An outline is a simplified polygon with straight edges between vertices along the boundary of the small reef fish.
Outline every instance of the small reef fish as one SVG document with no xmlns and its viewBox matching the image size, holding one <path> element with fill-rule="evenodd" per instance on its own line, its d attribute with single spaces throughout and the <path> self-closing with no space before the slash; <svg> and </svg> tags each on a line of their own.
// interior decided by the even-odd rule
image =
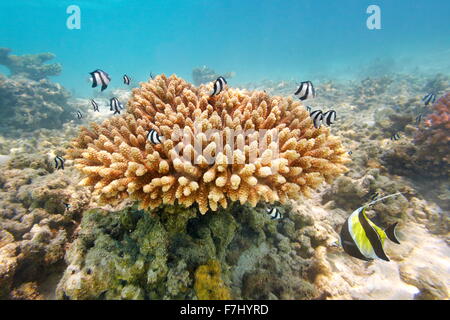
<svg viewBox="0 0 450 320">
<path fill-rule="evenodd" d="M 220 76 L 221 77 L 218 77 L 214 83 L 214 87 L 211 96 L 218 95 L 224 88 L 227 84 L 227 82 L 224 77 Z"/>
<path fill-rule="evenodd" d="M 310 113 L 311 113 L 312 107 L 310 106 L 306 106 L 306 110 Z"/>
<path fill-rule="evenodd" d="M 272 221 L 273 220 L 280 220 L 282 217 L 281 213 L 278 208 L 266 208 L 267 212 L 270 216 Z"/>
<path fill-rule="evenodd" d="M 397 133 L 396 132 L 393 136 L 392 135 L 390 139 L 393 141 L 396 141 L 400 139 L 401 138 L 399 134 Z"/>
<path fill-rule="evenodd" d="M 340 243 L 346 253 L 353 257 L 363 260 L 368 261 L 375 259 L 381 259 L 386 261 L 390 261 L 384 251 L 383 245 L 386 238 L 400 245 L 395 229 L 398 223 L 394 223 L 384 230 L 373 223 L 366 215 L 365 211 L 367 207 L 375 203 L 400 194 L 400 193 L 389 195 L 371 202 L 355 210 L 345 222 L 341 229 L 340 236 Z"/>
<path fill-rule="evenodd" d="M 329 126 L 335 122 L 336 118 L 336 112 L 333 110 L 329 110 L 323 114 L 323 123 L 327 126 Z"/>
<path fill-rule="evenodd" d="M 376 192 L 372 194 L 370 198 L 371 201 L 373 201 L 377 199 L 380 195 L 380 193 Z"/>
<path fill-rule="evenodd" d="M 107 73 L 99 69 L 98 69 L 94 71 L 90 73 L 90 74 L 92 78 L 92 88 L 94 88 L 101 84 L 101 91 L 104 91 L 107 87 L 111 79 Z"/>
<path fill-rule="evenodd" d="M 92 99 L 90 100 L 92 107 L 93 105 L 94 112 L 99 112 L 99 107 L 97 103 Z"/>
<path fill-rule="evenodd" d="M 65 210 L 67 210 L 71 208 L 71 205 L 68 203 L 63 203 L 65 207 Z"/>
<path fill-rule="evenodd" d="M 57 156 L 54 158 L 55 164 L 55 169 L 60 170 L 58 169 L 64 170 L 64 165 L 65 161 L 61 156 Z"/>
<path fill-rule="evenodd" d="M 125 74 L 123 77 L 124 84 L 129 85 L 130 85 L 131 79 Z"/>
<path fill-rule="evenodd" d="M 78 111 L 76 112 L 77 116 L 78 119 L 82 119 L 83 117 L 82 113 L 80 112 L 82 111 Z"/>
<path fill-rule="evenodd" d="M 148 132 L 147 136 L 147 140 L 151 142 L 153 144 L 160 144 L 162 143 L 161 138 L 161 136 L 159 136 L 156 130 L 152 129 Z"/>
<path fill-rule="evenodd" d="M 421 123 L 423 116 L 422 112 L 421 114 L 418 115 L 415 120 L 416 125 L 419 125 Z"/>
<path fill-rule="evenodd" d="M 434 103 L 436 100 L 436 95 L 432 93 L 430 93 L 425 96 L 424 96 L 422 100 L 425 104 L 425 106 L 427 106 L 431 103 Z"/>
<path fill-rule="evenodd" d="M 154 79 L 153 73 L 151 71 L 150 73 L 150 78 L 153 79 Z"/>
<path fill-rule="evenodd" d="M 315 128 L 320 128 L 323 117 L 323 115 L 321 110 L 316 110 L 312 112 L 311 111 L 310 116 L 313 122 Z"/>
<path fill-rule="evenodd" d="M 351 156 L 353 153 L 352 151 L 349 151 L 348 154 L 349 155 Z"/>
<path fill-rule="evenodd" d="M 304 81 L 303 83 L 302 81 L 297 90 L 294 94 L 295 95 L 302 101 L 306 100 L 310 98 L 315 98 L 315 90 L 313 85 L 311 81 Z"/>
<path fill-rule="evenodd" d="M 110 99 L 110 111 L 114 111 L 113 115 L 114 114 L 120 114 L 120 110 L 123 109 L 123 105 L 120 102 L 116 97 L 114 97 Z"/>
</svg>

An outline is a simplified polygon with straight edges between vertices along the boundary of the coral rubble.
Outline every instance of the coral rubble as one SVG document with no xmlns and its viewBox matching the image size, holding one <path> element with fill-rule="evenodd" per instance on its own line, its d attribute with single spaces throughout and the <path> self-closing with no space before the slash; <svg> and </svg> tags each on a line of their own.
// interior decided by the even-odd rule
<svg viewBox="0 0 450 320">
<path fill-rule="evenodd" d="M 260 201 L 285 203 L 289 198 L 298 199 L 302 194 L 306 195 L 324 181 L 329 182 L 346 170 L 344 163 L 349 160 L 337 137 L 332 136 L 326 127 L 315 129 L 307 111 L 300 104 L 289 98 L 271 97 L 262 92 L 248 92 L 229 88 L 216 97 L 208 96 L 212 85 L 195 87 L 175 76 L 168 78 L 162 75 L 134 90 L 126 114 L 106 120 L 100 125 L 92 123 L 92 130 L 84 129 L 68 151 L 68 157 L 75 159 L 76 167 L 88 176 L 80 183 L 92 187 L 102 203 L 117 203 L 127 197 L 139 200 L 143 208 L 154 208 L 162 204 L 174 204 L 176 200 L 187 207 L 194 203 L 198 204 L 200 212 L 204 213 L 209 209 L 216 211 L 219 205 L 227 208 L 227 200 L 247 202 L 254 206 Z M 163 144 L 153 145 L 145 138 L 150 129 L 156 130 L 164 139 Z"/>
</svg>

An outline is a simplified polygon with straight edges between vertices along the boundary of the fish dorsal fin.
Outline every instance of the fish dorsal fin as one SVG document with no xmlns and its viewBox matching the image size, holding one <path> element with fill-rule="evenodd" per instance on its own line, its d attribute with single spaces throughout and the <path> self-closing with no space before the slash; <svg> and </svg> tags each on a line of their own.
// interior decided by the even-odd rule
<svg viewBox="0 0 450 320">
<path fill-rule="evenodd" d="M 398 223 L 397 221 L 396 223 L 395 223 L 391 225 L 387 228 L 384 231 L 388 239 L 395 243 L 400 244 L 399 240 L 398 239 L 396 234 L 395 229 Z"/>
</svg>

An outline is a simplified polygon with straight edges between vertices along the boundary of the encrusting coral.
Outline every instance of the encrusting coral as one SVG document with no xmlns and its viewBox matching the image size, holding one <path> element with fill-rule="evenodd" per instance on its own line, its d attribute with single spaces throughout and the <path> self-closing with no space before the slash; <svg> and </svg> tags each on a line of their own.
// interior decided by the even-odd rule
<svg viewBox="0 0 450 320">
<path fill-rule="evenodd" d="M 261 91 L 249 92 L 237 89 L 227 88 L 216 96 L 210 96 L 212 83 L 197 88 L 174 75 L 168 78 L 164 74 L 134 89 L 125 114 L 105 120 L 101 125 L 93 123 L 92 130 L 82 128 L 80 136 L 73 141 L 66 157 L 75 159 L 75 166 L 88 176 L 81 181 L 82 185 L 91 186 L 101 203 L 116 204 L 128 197 L 139 201 L 142 208 L 154 208 L 162 204 L 180 204 L 188 207 L 197 202 L 201 213 L 218 210 L 218 204 L 226 209 L 228 199 L 255 206 L 260 201 L 285 203 L 289 199 L 298 199 L 302 194 L 308 196 L 311 190 L 324 181 L 329 182 L 346 170 L 344 164 L 349 159 L 338 138 L 331 136 L 327 127 L 315 128 L 305 108 L 290 98 L 272 97 Z M 150 129 L 156 130 L 162 138 L 162 143 L 154 145 L 145 139 Z"/>
<path fill-rule="evenodd" d="M 226 286 L 221 278 L 221 270 L 220 263 L 215 260 L 210 260 L 206 265 L 202 265 L 198 267 L 195 273 L 195 282 L 194 286 L 196 293 L 197 297 L 201 300 L 227 300 L 231 299 L 231 296 L 229 290 Z"/>
</svg>

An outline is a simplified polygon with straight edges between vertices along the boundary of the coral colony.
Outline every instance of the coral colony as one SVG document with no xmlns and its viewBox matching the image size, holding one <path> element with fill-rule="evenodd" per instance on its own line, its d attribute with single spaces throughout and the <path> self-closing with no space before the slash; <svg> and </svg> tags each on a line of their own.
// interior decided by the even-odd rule
<svg viewBox="0 0 450 320">
<path fill-rule="evenodd" d="M 339 140 L 331 135 L 328 129 L 314 127 L 308 113 L 304 107 L 290 98 L 272 97 L 260 91 L 250 92 L 230 88 L 216 96 L 210 96 L 211 85 L 195 87 L 174 75 L 168 78 L 161 74 L 149 82 L 142 83 L 140 88 L 134 89 L 125 114 L 105 120 L 102 124 L 92 124 L 92 130 L 83 128 L 80 135 L 72 144 L 72 148 L 68 150 L 68 157 L 75 160 L 75 167 L 86 175 L 81 184 L 92 188 L 103 203 L 116 204 L 128 197 L 139 201 L 142 208 L 155 208 L 162 204 L 180 204 L 188 207 L 196 202 L 202 214 L 209 210 L 216 211 L 219 205 L 226 209 L 229 200 L 256 206 L 259 201 L 286 203 L 287 199 L 298 199 L 302 194 L 307 195 L 324 181 L 330 182 L 346 170 L 344 165 L 348 157 Z M 155 145 L 148 142 L 146 138 L 148 130 L 154 130 L 164 137 L 164 143 Z"/>
</svg>

